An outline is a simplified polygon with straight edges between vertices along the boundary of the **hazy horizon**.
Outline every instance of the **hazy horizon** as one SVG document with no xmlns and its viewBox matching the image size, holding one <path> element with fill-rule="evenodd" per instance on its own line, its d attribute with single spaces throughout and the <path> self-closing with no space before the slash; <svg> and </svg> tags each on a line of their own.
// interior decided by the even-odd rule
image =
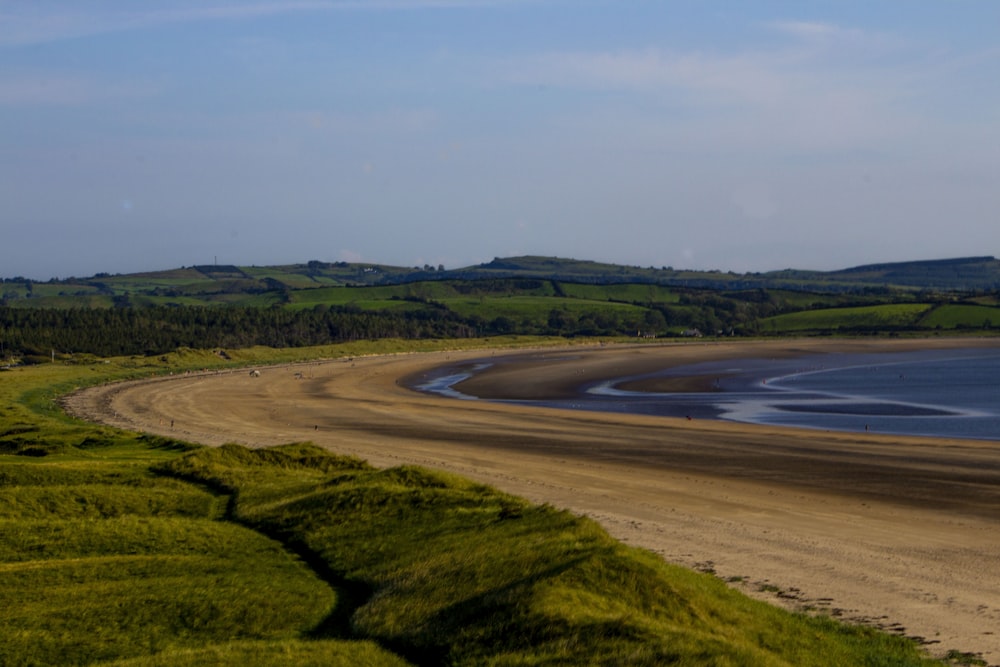
<svg viewBox="0 0 1000 667">
<path fill-rule="evenodd" d="M 0 276 L 40 280 L 168 269 L 203 264 L 272 265 L 321 260 L 454 268 L 517 255 L 555 256 L 627 265 L 754 273 L 788 268 L 833 270 L 868 264 L 998 254 L 1000 200 L 1000 49 L 994 43 L 1000 3 L 880 2 L 643 2 L 636 0 L 320 0 L 287 3 L 183 0 L 0 2 Z"/>
</svg>

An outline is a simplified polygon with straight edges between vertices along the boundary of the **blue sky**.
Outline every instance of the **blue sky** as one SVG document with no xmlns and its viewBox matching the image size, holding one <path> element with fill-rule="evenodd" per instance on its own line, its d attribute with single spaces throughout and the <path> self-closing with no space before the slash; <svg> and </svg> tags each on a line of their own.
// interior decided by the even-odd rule
<svg viewBox="0 0 1000 667">
<path fill-rule="evenodd" d="M 161 269 L 205 263 L 274 264 L 319 260 L 458 267 L 518 254 L 550 255 L 645 266 L 750 271 L 795 268 L 833 269 L 874 262 L 1000 254 L 1000 3 L 991 1 L 741 2 L 622 0 L 310 0 L 229 2 L 225 0 L 0 0 L 0 276 L 61 277 Z"/>
</svg>

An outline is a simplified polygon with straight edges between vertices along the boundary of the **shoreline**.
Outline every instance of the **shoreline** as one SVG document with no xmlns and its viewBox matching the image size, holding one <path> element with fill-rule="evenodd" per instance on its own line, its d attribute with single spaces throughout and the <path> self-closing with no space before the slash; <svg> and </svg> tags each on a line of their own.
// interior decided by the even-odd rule
<svg viewBox="0 0 1000 667">
<path fill-rule="evenodd" d="M 1000 560 L 1000 447 L 994 442 L 813 431 L 713 421 L 562 410 L 482 401 L 463 401 L 412 391 L 405 385 L 442 367 L 501 359 L 486 375 L 500 395 L 531 379 L 534 393 L 565 391 L 623 368 L 647 368 L 653 363 L 677 366 L 708 359 L 845 351 L 884 351 L 1000 345 L 1000 339 L 928 340 L 790 340 L 566 347 L 523 352 L 518 363 L 508 351 L 460 351 L 320 362 L 264 370 L 256 379 L 241 372 L 88 390 L 69 399 L 74 412 L 109 424 L 207 444 L 239 443 L 256 447 L 308 440 L 337 452 L 355 454 L 379 466 L 411 464 L 447 470 L 537 502 L 546 502 L 595 519 L 618 540 L 651 550 L 674 563 L 715 573 L 744 592 L 793 609 L 814 608 L 849 622 L 861 622 L 923 640 L 934 655 L 953 650 L 979 652 L 990 664 L 1000 664 L 1000 572 L 982 565 Z M 176 417 L 177 429 L 164 426 Z"/>
<path fill-rule="evenodd" d="M 491 400 L 542 400 L 572 398 L 578 395 L 582 386 L 616 378 L 636 376 L 704 362 L 758 358 L 785 359 L 820 353 L 886 353 L 927 350 L 987 347 L 1000 347 L 1000 338 L 937 338 L 927 339 L 781 339 L 695 343 L 638 344 L 506 354 L 489 358 L 493 365 L 456 384 L 455 388 L 468 395 Z M 622 387 L 629 390 L 651 392 L 712 392 L 712 385 L 718 374 L 703 375 L 641 378 L 626 382 Z M 611 359 L 607 353 L 612 350 L 630 354 Z M 415 384 L 420 377 L 406 377 L 406 384 Z M 466 361 L 466 366 L 488 358 Z M 574 372 L 565 372 L 571 366 Z"/>
<path fill-rule="evenodd" d="M 857 382 L 867 382 L 880 367 L 935 362 L 949 349 L 948 359 L 980 358 L 986 349 L 995 363 L 1000 340 L 983 338 L 922 341 L 836 341 L 836 346 L 811 340 L 796 348 L 776 350 L 761 340 L 761 354 L 753 355 L 749 349 L 735 353 L 727 342 L 695 353 L 695 359 L 688 359 L 689 344 L 623 346 L 631 355 L 617 355 L 613 364 L 601 364 L 610 355 L 606 349 L 584 350 L 572 354 L 556 351 L 501 355 L 448 365 L 403 380 L 413 390 L 452 398 L 503 401 L 565 409 L 627 413 L 693 419 L 708 419 L 814 430 L 859 431 L 932 437 L 1000 440 L 1000 423 L 983 411 L 978 422 L 957 422 L 950 418 L 989 409 L 992 404 L 979 397 L 974 408 L 952 403 L 942 394 L 940 408 L 925 395 L 868 393 L 861 387 L 844 395 L 843 390 L 783 388 L 781 392 L 768 391 L 770 382 L 783 377 L 864 367 L 867 376 Z"/>
</svg>

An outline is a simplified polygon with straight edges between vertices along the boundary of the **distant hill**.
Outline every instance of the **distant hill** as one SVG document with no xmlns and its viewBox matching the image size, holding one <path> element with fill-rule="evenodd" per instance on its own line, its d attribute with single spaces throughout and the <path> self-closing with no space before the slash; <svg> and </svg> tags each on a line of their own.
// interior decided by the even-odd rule
<svg viewBox="0 0 1000 667">
<path fill-rule="evenodd" d="M 46 363 L 58 352 L 112 356 L 126 354 L 157 355 L 180 348 L 294 347 L 350 340 L 388 338 L 457 338 L 507 335 L 664 337 L 790 335 L 920 335 L 948 333 L 991 335 L 1000 324 L 1000 264 L 992 256 L 870 265 L 830 272 L 790 270 L 751 274 L 681 271 L 668 267 L 637 267 L 549 257 L 527 256 L 501 259 L 460 269 L 318 262 L 268 267 L 205 265 L 158 272 L 36 282 L 18 278 L 0 283 L 0 356 L 10 363 Z"/>
<path fill-rule="evenodd" d="M 272 306 L 287 302 L 292 291 L 320 288 L 400 285 L 429 281 L 454 280 L 529 279 L 593 285 L 645 284 L 694 289 L 721 290 L 783 290 L 831 294 L 852 294 L 893 291 L 987 292 L 1000 290 L 1000 261 L 990 256 L 874 264 L 827 272 L 791 269 L 760 273 L 678 270 L 671 267 L 640 267 L 554 257 L 523 256 L 495 259 L 487 263 L 456 269 L 440 267 L 400 267 L 380 264 L 312 261 L 302 264 L 267 266 L 198 265 L 166 271 L 129 274 L 98 274 L 92 277 L 36 282 L 21 278 L 5 279 L 0 286 L 0 303 L 26 305 L 25 300 L 34 305 L 53 307 L 98 307 L 157 304 L 167 299 L 174 305 L 239 302 L 244 305 Z"/>
<path fill-rule="evenodd" d="M 850 284 L 880 285 L 888 287 L 947 290 L 1000 290 L 1000 261 L 991 256 L 974 257 L 875 264 L 860 266 L 831 272 L 785 271 L 765 274 L 768 278 L 778 280 L 794 276 L 797 280 Z"/>
<path fill-rule="evenodd" d="M 453 276 L 469 279 L 492 277 L 530 277 L 588 283 L 645 282 L 666 285 L 714 289 L 787 289 L 839 293 L 870 289 L 880 289 L 970 291 L 1000 289 L 1000 261 L 991 256 L 876 264 L 827 272 L 791 269 L 761 273 L 739 273 L 714 271 L 687 271 L 664 267 L 659 268 L 617 265 L 550 257 L 525 256 L 500 259 L 473 267 L 447 272 Z"/>
</svg>

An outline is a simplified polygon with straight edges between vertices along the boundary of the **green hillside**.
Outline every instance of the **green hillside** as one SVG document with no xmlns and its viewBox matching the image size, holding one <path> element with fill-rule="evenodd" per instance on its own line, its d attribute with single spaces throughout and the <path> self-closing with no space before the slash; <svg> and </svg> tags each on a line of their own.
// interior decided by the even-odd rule
<svg viewBox="0 0 1000 667">
<path fill-rule="evenodd" d="M 444 280 L 477 281 L 504 279 L 535 279 L 580 284 L 647 284 L 681 288 L 724 290 L 766 289 L 826 293 L 859 293 L 868 290 L 1000 291 L 1000 261 L 990 256 L 869 265 L 828 272 L 791 269 L 761 273 L 677 270 L 671 267 L 638 267 L 552 257 L 525 256 L 499 259 L 475 266 L 452 269 L 441 267 L 398 267 L 374 264 L 311 261 L 301 264 L 262 267 L 202 265 L 158 272 L 123 275 L 100 274 L 87 278 L 69 278 L 42 282 L 7 277 L 0 286 L 0 300 L 6 304 L 30 305 L 25 300 L 41 305 L 63 304 L 54 300 L 101 296 L 111 298 L 142 296 L 159 299 L 156 303 L 169 303 L 171 298 L 189 298 L 207 304 L 221 301 L 221 295 L 307 290 L 321 287 L 395 285 Z"/>
<path fill-rule="evenodd" d="M 621 266 L 543 257 L 519 257 L 453 271 L 322 262 L 270 267 L 198 266 L 161 272 L 34 283 L 19 278 L 0 283 L 0 360 L 8 363 L 49 361 L 57 354 L 162 354 L 180 348 L 300 347 L 348 340 L 390 338 L 462 338 L 493 335 L 622 336 L 642 337 L 889 333 L 992 332 L 998 323 L 998 290 L 933 288 L 928 285 L 989 284 L 998 263 L 990 257 L 866 266 L 828 274 L 794 271 L 746 276 Z"/>
</svg>

